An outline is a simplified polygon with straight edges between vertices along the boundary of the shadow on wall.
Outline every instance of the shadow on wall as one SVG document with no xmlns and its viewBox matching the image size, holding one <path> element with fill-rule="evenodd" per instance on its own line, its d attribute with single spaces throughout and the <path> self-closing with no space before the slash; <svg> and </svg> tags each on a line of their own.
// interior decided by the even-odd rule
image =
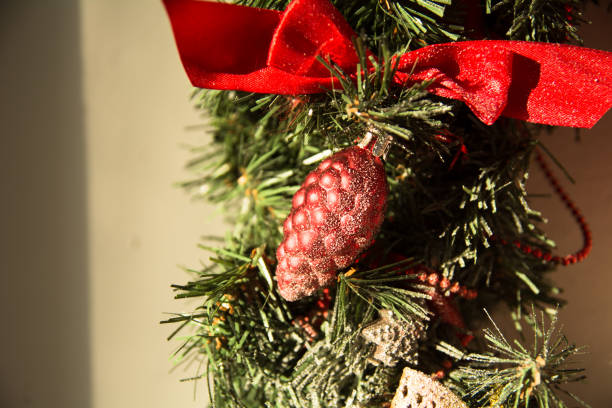
<svg viewBox="0 0 612 408">
<path fill-rule="evenodd" d="M 0 288 L 0 305 L 3 315 L 0 343 L 2 362 L 0 366 L 0 407 L 90 407 L 90 372 L 88 326 L 87 229 L 83 113 L 81 83 L 79 0 L 56 1 L 0 2 L 0 81 L 2 89 L 0 104 L 0 185 L 3 189 L 0 204 L 0 266 L 2 277 Z"/>
</svg>

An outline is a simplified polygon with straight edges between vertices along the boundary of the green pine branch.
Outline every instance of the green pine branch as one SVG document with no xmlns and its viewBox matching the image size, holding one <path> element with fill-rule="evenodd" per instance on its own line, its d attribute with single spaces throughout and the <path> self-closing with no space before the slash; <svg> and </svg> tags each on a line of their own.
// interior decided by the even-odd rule
<svg viewBox="0 0 612 408">
<path fill-rule="evenodd" d="M 398 320 L 413 320 L 423 327 L 417 368 L 430 374 L 442 365 L 436 346 L 461 361 L 461 367 L 450 372 L 453 388 L 474 406 L 563 406 L 556 388 L 582 377 L 581 371 L 563 368 L 565 363 L 578 350 L 550 327 L 535 319 L 535 310 L 549 310 L 561 304 L 560 291 L 549 278 L 555 266 L 491 237 L 527 244 L 548 253 L 555 245 L 542 231 L 543 216 L 532 207 L 525 186 L 540 127 L 530 127 L 528 132 L 514 120 L 500 118 L 492 127 L 482 124 L 463 104 L 429 94 L 425 82 L 404 89 L 393 84 L 394 56 L 430 44 L 468 39 L 464 29 L 466 3 L 455 0 L 334 0 L 335 5 L 359 35 L 356 42 L 360 63 L 355 72 L 344 72 L 331 61 L 322 61 L 343 86 L 325 94 L 285 96 L 198 90 L 192 95 L 197 106 L 209 116 L 213 143 L 191 148 L 193 159 L 186 165 L 194 177 L 178 184 L 196 196 L 222 206 L 233 229 L 222 241 L 222 248 L 201 247 L 213 254 L 206 267 L 190 269 L 188 283 L 173 285 L 177 298 L 199 298 L 200 304 L 194 311 L 172 314 L 165 322 L 175 325 L 169 337 L 180 341 L 174 358 L 196 370 L 187 380 L 208 382 L 212 402 L 219 407 L 303 407 L 380 406 L 392 398 L 402 367 L 377 366 L 370 358 L 373 347 L 360 336 L 361 329 L 376 319 L 378 310 L 390 309 Z M 291 196 L 320 161 L 361 139 L 367 131 L 393 137 L 393 145 L 384 163 L 389 189 L 386 218 L 376 239 L 376 244 L 351 267 L 338 272 L 338 283 L 328 290 L 332 305 L 322 307 L 323 293 L 290 303 L 279 297 L 274 276 L 275 250 L 282 238 L 282 223 L 291 208 Z M 481 22 L 485 37 L 540 41 L 578 41 L 575 31 L 584 2 L 575 0 L 481 0 Z M 457 299 L 451 303 L 463 317 L 467 327 L 455 327 L 442 321 L 430 309 L 428 289 L 409 270 L 417 263 L 430 267 L 455 282 L 478 291 L 478 300 Z M 470 352 L 457 348 L 458 336 L 473 329 L 482 319 L 481 309 L 506 302 L 519 329 L 527 317 L 536 332 L 531 347 L 508 341 L 496 326 L 469 344 Z M 283 10 L 288 0 L 241 0 L 240 4 Z M 398 263 L 387 259 L 407 259 Z"/>
<path fill-rule="evenodd" d="M 506 39 L 515 40 L 551 42 L 559 43 L 572 42 L 583 44 L 578 32 L 581 24 L 588 23 L 582 14 L 587 1 L 581 0 L 486 0 L 486 8 L 491 17 L 495 22 L 494 26 Z"/>
<path fill-rule="evenodd" d="M 453 388 L 462 394 L 464 398 L 472 402 L 472 407 L 551 407 L 566 408 L 567 406 L 560 394 L 567 395 L 584 406 L 589 406 L 576 396 L 563 390 L 563 384 L 584 380 L 583 370 L 571 367 L 571 359 L 584 350 L 568 342 L 557 326 L 556 313 L 546 318 L 544 312 L 537 314 L 533 308 L 527 320 L 533 331 L 531 344 L 527 345 L 517 340 L 509 341 L 487 313 L 493 327 L 484 330 L 484 339 L 487 343 L 489 352 L 462 355 L 460 351 L 444 344 L 438 349 L 464 362 L 462 366 L 450 373 Z"/>
</svg>

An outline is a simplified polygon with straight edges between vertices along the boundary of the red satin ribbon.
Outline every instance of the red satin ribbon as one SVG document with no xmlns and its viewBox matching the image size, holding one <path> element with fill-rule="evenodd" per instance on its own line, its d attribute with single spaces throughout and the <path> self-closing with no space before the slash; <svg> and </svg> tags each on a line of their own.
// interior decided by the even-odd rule
<svg viewBox="0 0 612 408">
<path fill-rule="evenodd" d="M 330 59 L 347 73 L 354 73 L 359 59 L 352 41 L 355 34 L 342 15 L 326 0 L 293 0 L 284 12 L 196 0 L 163 0 L 170 18 L 180 56 L 191 83 L 196 87 L 278 94 L 306 94 L 325 92 L 341 85 L 315 57 Z M 421 81 L 433 81 L 427 90 L 437 95 L 462 101 L 486 124 L 491 124 L 501 115 L 536 123 L 591 128 L 612 105 L 612 53 L 603 51 L 567 45 L 516 41 L 466 41 L 428 46 L 400 56 L 394 82 L 400 86 L 408 86 Z"/>
</svg>

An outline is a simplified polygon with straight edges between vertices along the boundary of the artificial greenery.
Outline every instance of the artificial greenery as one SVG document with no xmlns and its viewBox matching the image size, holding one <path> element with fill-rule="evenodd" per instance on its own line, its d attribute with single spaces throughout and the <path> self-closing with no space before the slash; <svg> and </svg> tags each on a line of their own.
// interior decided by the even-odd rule
<svg viewBox="0 0 612 408">
<path fill-rule="evenodd" d="M 563 390 L 562 385 L 584 379 L 583 370 L 572 366 L 571 357 L 583 351 L 569 342 L 560 332 L 556 322 L 557 315 L 555 310 L 551 312 L 552 316 L 546 316 L 542 310 L 538 315 L 534 309 L 525 318 L 532 331 L 533 340 L 529 346 L 517 340 L 509 341 L 489 316 L 493 328 L 485 329 L 483 335 L 488 347 L 487 353 L 474 353 L 463 355 L 459 350 L 444 344 L 439 345 L 440 350 L 461 361 L 468 363 L 452 371 L 449 376 L 450 386 L 480 407 L 518 407 L 531 405 L 542 408 L 551 406 L 568 407 L 559 394 L 566 394 L 579 403 L 587 405 L 575 395 Z"/>
<path fill-rule="evenodd" d="M 360 337 L 361 328 L 378 318 L 378 310 L 391 309 L 397 318 L 415 320 L 425 329 L 419 345 L 419 369 L 429 373 L 443 370 L 449 353 L 460 366 L 450 370 L 447 382 L 470 406 L 539 407 L 564 406 L 552 389 L 576 377 L 556 367 L 577 349 L 558 342 L 551 331 L 534 324 L 537 343 L 532 351 L 507 341 L 500 331 L 473 332 L 477 339 L 463 344 L 457 332 L 475 329 L 484 319 L 483 308 L 506 303 L 517 324 L 534 310 L 550 310 L 560 305 L 559 291 L 548 278 L 555 266 L 510 245 L 501 245 L 493 237 L 522 242 L 542 251 L 550 251 L 554 244 L 540 229 L 541 214 L 530 207 L 525 185 L 541 128 L 501 117 L 492 127 L 482 124 L 463 104 L 426 93 L 427 82 L 403 89 L 391 84 L 393 55 L 430 44 L 471 39 L 476 37 L 534 41 L 579 41 L 576 32 L 584 2 L 576 0 L 476 0 L 472 2 L 453 0 L 334 0 L 334 4 L 360 36 L 356 42 L 361 58 L 356 83 L 346 79 L 350 75 L 323 61 L 344 86 L 328 94 L 287 96 L 252 94 L 231 91 L 195 90 L 193 98 L 210 119 L 213 144 L 193 148 L 194 158 L 187 164 L 194 177 L 180 184 L 195 195 L 222 205 L 233 230 L 224 237 L 222 245 L 201 246 L 212 254 L 205 268 L 189 270 L 191 281 L 173 286 L 177 298 L 197 298 L 201 305 L 191 312 L 175 314 L 164 322 L 178 325 L 169 337 L 182 339 L 175 355 L 180 359 L 196 362 L 197 371 L 188 380 L 207 382 L 213 405 L 221 407 L 380 407 L 392 400 L 403 366 L 386 367 L 371 361 L 373 346 Z M 384 163 L 390 189 L 386 218 L 374 245 L 350 268 L 339 271 L 337 284 L 318 295 L 290 303 L 279 297 L 275 280 L 275 251 L 282 238 L 282 223 L 291 208 L 291 199 L 308 173 L 323 159 L 362 138 L 369 128 L 393 136 L 394 143 Z M 414 275 L 415 265 L 425 265 L 451 280 L 478 291 L 477 300 L 466 300 L 443 291 L 467 323 L 466 329 L 443 323 L 430 306 L 430 288 Z M 288 0 L 241 0 L 247 6 L 284 9 Z M 366 61 L 366 47 L 378 54 L 377 60 Z M 360 67 L 373 64 L 373 71 L 363 75 Z"/>
</svg>

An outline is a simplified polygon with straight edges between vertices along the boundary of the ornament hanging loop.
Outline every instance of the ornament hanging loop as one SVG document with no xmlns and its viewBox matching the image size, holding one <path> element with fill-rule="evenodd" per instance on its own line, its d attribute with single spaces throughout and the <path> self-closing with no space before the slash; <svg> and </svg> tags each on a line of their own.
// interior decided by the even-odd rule
<svg viewBox="0 0 612 408">
<path fill-rule="evenodd" d="M 382 159 L 385 160 L 393 142 L 393 137 L 383 132 L 379 129 L 373 126 L 369 126 L 366 132 L 361 140 L 358 144 L 359 147 L 370 150 L 373 155 Z"/>
</svg>

